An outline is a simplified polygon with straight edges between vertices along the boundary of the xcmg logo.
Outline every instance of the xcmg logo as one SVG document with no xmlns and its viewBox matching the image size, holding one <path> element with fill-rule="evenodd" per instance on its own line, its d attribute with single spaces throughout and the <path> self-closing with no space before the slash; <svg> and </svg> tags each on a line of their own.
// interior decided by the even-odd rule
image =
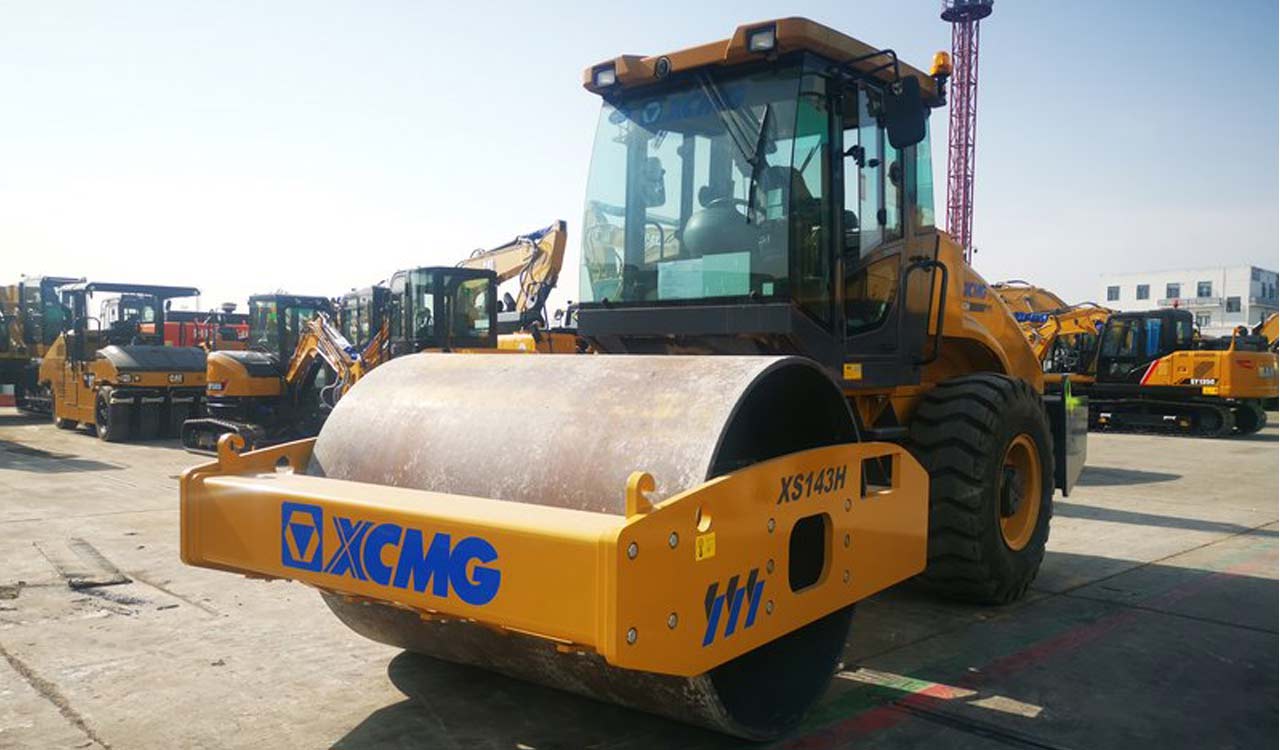
<svg viewBox="0 0 1280 750">
<path fill-rule="evenodd" d="M 497 560 L 497 552 L 489 542 L 478 537 L 465 537 L 454 543 L 450 534 L 437 532 L 428 539 L 423 531 L 394 524 L 332 516 L 330 520 L 338 541 L 337 549 L 326 557 L 324 546 L 324 511 L 321 506 L 283 501 L 281 508 L 281 563 L 287 567 L 355 579 L 423 593 L 430 584 L 432 595 L 447 599 L 451 587 L 458 598 L 471 605 L 485 605 L 495 597 L 501 581 L 501 571 L 487 565 Z M 392 550 L 393 564 L 386 563 L 388 549 Z"/>
<path fill-rule="evenodd" d="M 723 632 L 724 637 L 729 637 L 736 631 L 740 621 L 744 630 L 751 627 L 754 623 L 763 593 L 765 582 L 759 579 L 758 569 L 751 569 L 744 587 L 739 585 L 740 578 L 737 574 L 729 579 L 724 593 L 719 593 L 719 582 L 714 582 L 708 586 L 705 597 L 705 607 L 707 618 L 707 624 L 702 644 L 705 648 L 714 641 L 719 633 L 721 620 L 725 622 Z M 745 603 L 745 619 L 742 617 Z"/>
</svg>

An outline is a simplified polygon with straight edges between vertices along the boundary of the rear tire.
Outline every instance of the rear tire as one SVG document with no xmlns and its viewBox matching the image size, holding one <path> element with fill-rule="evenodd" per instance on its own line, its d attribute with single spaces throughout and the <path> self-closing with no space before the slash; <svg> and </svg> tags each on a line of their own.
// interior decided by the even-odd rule
<svg viewBox="0 0 1280 750">
<path fill-rule="evenodd" d="M 1043 400 L 1026 382 L 997 374 L 985 373 L 956 378 L 937 385 L 919 404 L 910 426 L 908 447 L 930 475 L 928 564 L 920 579 L 931 588 L 952 597 L 986 604 L 1004 604 L 1022 597 L 1037 574 L 1044 555 L 1052 511 L 1054 464 L 1050 426 Z"/>
<path fill-rule="evenodd" d="M 121 442 L 129 439 L 129 410 L 126 404 L 111 404 L 110 399 L 112 388 L 104 385 L 99 391 L 95 400 L 95 424 L 97 436 L 105 442 Z"/>
</svg>

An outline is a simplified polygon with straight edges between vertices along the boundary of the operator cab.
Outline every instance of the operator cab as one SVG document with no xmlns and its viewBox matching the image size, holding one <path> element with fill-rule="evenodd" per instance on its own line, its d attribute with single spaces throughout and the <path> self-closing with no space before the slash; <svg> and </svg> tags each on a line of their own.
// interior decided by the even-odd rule
<svg viewBox="0 0 1280 750">
<path fill-rule="evenodd" d="M 601 351 L 642 353 L 803 354 L 863 387 L 918 383 L 926 344 L 937 252 L 927 118 L 930 106 L 940 106 L 945 71 L 932 78 L 899 62 L 892 51 L 876 49 L 802 18 L 782 20 L 739 31 L 731 40 L 653 58 L 621 57 L 588 70 L 585 87 L 604 98 L 589 173 L 582 248 L 579 331 Z"/>
<path fill-rule="evenodd" d="M 276 355 L 280 363 L 287 363 L 293 355 L 307 321 L 319 313 L 332 314 L 332 303 L 327 297 L 302 296 L 279 294 L 253 295 L 249 301 L 249 346 L 251 350 L 261 351 Z"/>
<path fill-rule="evenodd" d="M 138 294 L 122 294 L 102 301 L 100 308 L 100 321 L 110 343 L 115 344 L 143 343 L 156 345 L 163 344 L 162 336 L 157 333 L 154 325 L 156 321 L 156 309 L 160 303 L 156 298 Z"/>
<path fill-rule="evenodd" d="M 1193 318 L 1189 310 L 1169 309 L 1146 312 L 1118 313 L 1110 316 L 1102 333 L 1098 351 L 1097 378 L 1098 382 L 1140 382 L 1150 363 L 1173 352 L 1195 348 Z"/>
<path fill-rule="evenodd" d="M 64 330 L 68 322 L 65 309 L 61 304 L 57 290 L 62 286 L 83 281 L 83 278 L 60 277 L 24 277 L 19 284 L 23 341 L 29 351 L 36 351 L 51 345 Z"/>
<path fill-rule="evenodd" d="M 378 285 L 349 292 L 342 297 L 338 313 L 339 329 L 346 340 L 359 348 L 365 347 L 378 333 L 385 321 L 390 292 L 389 287 Z"/>
<path fill-rule="evenodd" d="M 491 270 L 450 267 L 423 267 L 394 273 L 390 282 L 390 298 L 388 304 L 389 328 L 389 344 L 392 357 L 430 349 L 447 350 L 463 348 L 497 348 L 497 333 L 496 274 Z"/>
<path fill-rule="evenodd" d="M 199 296 L 197 288 L 96 282 L 82 282 L 60 286 L 59 291 L 62 301 L 61 308 L 68 344 L 68 360 L 82 362 L 91 359 L 98 349 L 109 345 L 128 346 L 148 345 L 163 346 L 164 319 L 169 301 L 173 299 Z M 88 312 L 91 298 L 101 294 L 116 294 L 99 305 L 101 317 L 92 317 Z"/>
</svg>

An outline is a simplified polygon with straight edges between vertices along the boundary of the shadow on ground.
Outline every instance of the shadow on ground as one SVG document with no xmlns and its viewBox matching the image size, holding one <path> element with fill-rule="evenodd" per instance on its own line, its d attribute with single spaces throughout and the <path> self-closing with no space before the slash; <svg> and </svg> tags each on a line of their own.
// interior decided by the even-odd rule
<svg viewBox="0 0 1280 750">
<path fill-rule="evenodd" d="M 32 425 L 42 425 L 50 423 L 51 419 L 48 415 L 35 415 L 14 411 L 5 411 L 0 413 L 0 426 L 6 427 Z"/>
<path fill-rule="evenodd" d="M 657 717 L 481 670 L 403 651 L 390 662 L 387 675 L 408 700 L 377 710 L 335 744 L 335 748 L 354 750 L 412 747 L 509 749 L 523 747 L 541 750 L 596 747 L 648 749 L 653 748 L 695 748 L 709 750 L 758 746 Z"/>
<path fill-rule="evenodd" d="M 1059 500 L 1054 502 L 1054 516 L 1117 523 L 1121 523 L 1160 528 L 1173 528 L 1216 533 L 1233 534 L 1255 533 L 1267 536 L 1275 537 L 1278 532 L 1258 529 L 1233 523 L 1213 521 L 1174 516 L 1129 511 L 1095 506 L 1083 505 Z"/>
<path fill-rule="evenodd" d="M 89 459 L 81 458 L 73 454 L 54 452 L 32 447 L 11 441 L 0 440 L 0 468 L 38 473 L 68 473 L 123 469 L 120 465 Z"/>
<path fill-rule="evenodd" d="M 1178 474 L 1109 467 L 1086 466 L 1077 481 L 1078 486 L 1122 486 L 1165 482 L 1180 479 L 1182 475 Z"/>
<path fill-rule="evenodd" d="M 1126 749 L 1133 747 L 1193 748 L 1269 746 L 1274 737 L 1277 678 L 1275 544 L 1272 538 L 1244 537 L 1218 551 L 1197 550 L 1199 567 L 1133 563 L 1117 575 L 1113 558 L 1049 553 L 1044 566 L 1094 571 L 1091 581 L 1065 595 L 1046 595 L 1006 607 L 979 608 L 890 591 L 859 606 L 843 671 L 797 732 L 771 745 L 753 744 L 479 670 L 404 652 L 392 659 L 387 675 L 407 699 L 373 712 L 334 745 L 350 750 L 414 747 L 467 748 L 599 748 L 620 749 L 773 747 L 778 749 L 943 747 L 960 748 L 1012 747 Z M 905 631 L 897 648 L 860 659 L 850 658 L 857 640 L 887 636 L 894 629 Z M 757 689 L 774 690 L 779 681 L 761 674 Z"/>
</svg>

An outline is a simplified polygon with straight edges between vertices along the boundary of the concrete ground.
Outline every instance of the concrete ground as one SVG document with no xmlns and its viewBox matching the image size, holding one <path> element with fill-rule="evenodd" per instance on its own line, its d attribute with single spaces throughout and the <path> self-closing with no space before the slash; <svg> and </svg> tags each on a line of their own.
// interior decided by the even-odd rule
<svg viewBox="0 0 1280 750">
<path fill-rule="evenodd" d="M 298 584 L 257 581 L 183 566 L 178 559 L 177 475 L 197 459 L 169 443 L 113 445 L 0 410 L 0 748 L 581 748 L 734 747 L 741 743 L 698 729 L 363 641 L 337 622 L 314 591 Z M 1091 434 L 1089 467 L 1072 497 L 1058 500 L 1047 557 L 1031 596 L 1014 606 L 991 609 L 946 604 L 904 587 L 860 606 L 842 671 L 805 725 L 778 748 L 1275 748 L 1277 736 L 1277 435 L 1274 413 L 1268 430 L 1249 438 L 1228 440 Z M 119 575 L 130 582 L 74 589 L 67 582 L 108 583 Z"/>
</svg>

